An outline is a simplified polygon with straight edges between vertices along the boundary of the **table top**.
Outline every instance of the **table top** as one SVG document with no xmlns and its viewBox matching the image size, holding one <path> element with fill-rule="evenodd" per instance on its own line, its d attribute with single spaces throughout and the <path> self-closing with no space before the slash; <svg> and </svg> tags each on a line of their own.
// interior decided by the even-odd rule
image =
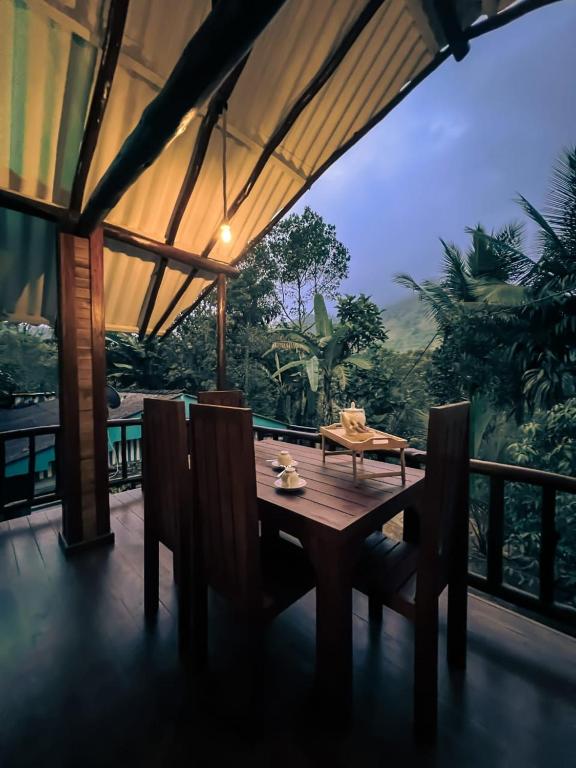
<svg viewBox="0 0 576 768">
<path fill-rule="evenodd" d="M 369 530 L 376 521 L 381 524 L 418 499 L 423 491 L 424 472 L 420 469 L 406 468 L 406 484 L 402 485 L 400 476 L 363 480 L 357 487 L 354 483 L 351 456 L 329 456 L 323 466 L 321 450 L 269 440 L 255 442 L 256 469 L 259 500 L 268 506 L 306 519 L 307 523 L 314 524 L 342 532 L 354 529 Z M 294 459 L 298 461 L 297 473 L 307 481 L 307 486 L 300 491 L 293 493 L 279 491 L 273 486 L 278 474 L 267 461 L 275 458 L 280 450 L 288 450 Z M 366 459 L 363 466 L 366 470 L 374 472 L 397 469 L 399 466 Z"/>
</svg>

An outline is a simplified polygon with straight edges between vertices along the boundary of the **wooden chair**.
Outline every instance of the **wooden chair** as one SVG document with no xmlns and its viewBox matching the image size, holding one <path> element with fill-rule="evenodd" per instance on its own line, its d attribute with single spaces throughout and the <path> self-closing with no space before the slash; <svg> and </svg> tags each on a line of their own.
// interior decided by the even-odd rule
<svg viewBox="0 0 576 768">
<path fill-rule="evenodd" d="M 244 407 L 244 393 L 240 390 L 211 390 L 198 392 L 198 403 L 233 407 Z"/>
<path fill-rule="evenodd" d="M 430 409 L 423 509 L 419 510 L 419 540 L 399 542 L 378 533 L 369 536 L 356 574 L 354 586 L 368 596 L 370 621 L 381 620 L 383 604 L 400 613 L 414 623 L 415 637 L 414 662 L 414 726 L 418 741 L 435 741 L 437 724 L 438 599 L 444 588 L 448 586 L 448 619 L 447 654 L 449 663 L 464 669 L 466 659 L 469 461 L 469 402 Z"/>
<path fill-rule="evenodd" d="M 182 582 L 189 585 L 188 594 L 181 590 L 180 619 L 188 629 L 188 635 L 196 660 L 205 661 L 207 644 L 207 586 L 211 587 L 228 600 L 238 616 L 256 625 L 270 620 L 314 587 L 314 573 L 303 549 L 279 537 L 260 537 L 252 417 L 251 409 L 198 404 L 191 406 L 190 430 L 191 459 L 193 483 L 193 506 L 192 527 L 184 534 L 190 543 L 191 557 L 186 559 L 187 572 L 182 571 Z"/>
<path fill-rule="evenodd" d="M 142 444 L 143 448 L 144 537 L 145 616 L 148 621 L 154 620 L 157 614 L 159 599 L 159 543 L 163 544 L 172 551 L 175 577 L 177 579 L 180 555 L 179 520 L 190 512 L 186 499 L 190 492 L 185 411 L 185 402 L 145 398 L 144 403 Z"/>
</svg>

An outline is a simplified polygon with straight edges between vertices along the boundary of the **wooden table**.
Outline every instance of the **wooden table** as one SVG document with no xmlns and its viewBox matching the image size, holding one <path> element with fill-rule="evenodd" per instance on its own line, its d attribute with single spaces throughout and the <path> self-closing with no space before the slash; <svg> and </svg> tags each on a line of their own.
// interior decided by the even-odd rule
<svg viewBox="0 0 576 768">
<path fill-rule="evenodd" d="M 259 501 L 262 521 L 298 538 L 304 547 L 315 569 L 317 581 L 316 650 L 316 670 L 319 692 L 332 709 L 345 715 L 350 711 L 352 695 L 352 573 L 364 539 L 402 510 L 417 508 L 421 502 L 424 474 L 422 470 L 407 468 L 405 486 L 398 476 L 368 480 L 359 487 L 355 486 L 350 463 L 346 457 L 336 457 L 327 465 L 322 465 L 322 452 L 316 449 L 266 440 L 256 443 L 255 451 Z M 308 483 L 301 492 L 293 494 L 278 492 L 273 484 L 277 474 L 266 460 L 275 458 L 280 449 L 287 449 L 298 462 L 298 472 Z M 366 461 L 367 468 L 376 471 L 385 467 L 382 462 Z"/>
</svg>

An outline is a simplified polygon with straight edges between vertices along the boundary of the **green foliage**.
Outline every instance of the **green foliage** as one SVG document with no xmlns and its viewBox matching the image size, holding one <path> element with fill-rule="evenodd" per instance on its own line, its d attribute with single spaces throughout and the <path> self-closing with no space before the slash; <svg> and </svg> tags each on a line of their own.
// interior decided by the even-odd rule
<svg viewBox="0 0 576 768">
<path fill-rule="evenodd" d="M 299 330 L 303 330 L 305 321 L 310 312 L 314 296 L 319 293 L 328 299 L 335 299 L 340 283 L 348 274 L 350 255 L 345 246 L 337 239 L 335 227 L 325 222 L 320 215 L 306 207 L 301 215 L 293 214 L 282 220 L 263 240 L 255 249 L 259 258 L 274 266 L 272 271 L 276 294 L 285 321 L 296 324 Z"/>
<path fill-rule="evenodd" d="M 513 463 L 542 469 L 572 476 L 576 475 L 576 398 L 571 398 L 547 411 L 537 411 L 530 420 L 520 427 L 518 440 L 510 444 L 508 451 L 509 458 Z M 536 566 L 540 543 L 540 512 L 541 498 L 524 485 L 511 485 L 508 492 L 509 528 L 510 532 L 507 542 L 509 576 L 522 586 L 535 589 L 538 583 Z M 576 604 L 576 498 L 573 494 L 558 493 L 556 500 L 556 528 L 559 534 L 557 546 L 557 590 L 560 600 Z"/>
<path fill-rule="evenodd" d="M 24 324 L 1 322 L 0 327 L 0 392 L 26 391 L 31 392 L 43 391 L 45 392 L 56 391 L 58 384 L 58 367 L 57 344 L 50 329 L 43 326 L 38 328 Z"/>
<path fill-rule="evenodd" d="M 349 295 L 339 296 L 337 302 L 337 315 L 341 324 L 347 327 L 347 331 L 344 341 L 345 353 L 359 352 L 379 342 L 384 343 L 387 339 L 387 334 L 382 322 L 382 312 L 369 297 L 362 293 L 357 296 Z"/>
<path fill-rule="evenodd" d="M 319 395 L 317 403 L 319 417 L 325 425 L 335 420 L 338 408 L 338 396 L 346 391 L 350 372 L 353 368 L 368 370 L 372 367 L 372 361 L 365 351 L 378 340 L 385 337 L 378 309 L 366 296 L 344 298 L 339 304 L 339 323 L 335 325 L 329 317 L 323 297 L 318 293 L 314 298 L 314 327 L 307 330 L 300 330 L 297 324 L 275 329 L 273 333 L 274 339 L 268 352 L 294 353 L 297 357 L 286 362 L 272 375 L 278 380 L 288 371 L 295 372 L 297 385 L 301 391 L 301 401 L 307 405 Z M 305 421 L 310 414 L 310 408 L 302 407 L 301 420 Z M 340 312 L 350 319 L 349 323 L 343 322 Z M 307 385 L 308 391 L 303 387 L 303 383 Z"/>
</svg>

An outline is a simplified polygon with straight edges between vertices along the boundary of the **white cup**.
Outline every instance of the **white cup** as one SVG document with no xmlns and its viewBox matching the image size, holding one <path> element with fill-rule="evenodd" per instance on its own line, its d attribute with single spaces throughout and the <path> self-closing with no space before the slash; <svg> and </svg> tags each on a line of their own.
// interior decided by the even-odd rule
<svg viewBox="0 0 576 768">
<path fill-rule="evenodd" d="M 281 478 L 283 487 L 290 488 L 298 487 L 300 478 L 296 470 L 293 466 L 287 466 L 283 473 Z"/>
<path fill-rule="evenodd" d="M 279 452 L 277 458 L 278 464 L 287 467 L 292 464 L 292 458 L 287 450 L 283 450 Z"/>
</svg>

